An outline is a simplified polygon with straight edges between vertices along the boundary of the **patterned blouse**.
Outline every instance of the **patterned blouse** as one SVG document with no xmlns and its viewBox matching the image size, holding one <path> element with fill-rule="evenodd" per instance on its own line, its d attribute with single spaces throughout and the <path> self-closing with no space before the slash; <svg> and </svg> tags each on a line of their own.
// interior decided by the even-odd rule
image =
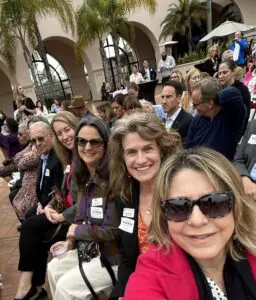
<svg viewBox="0 0 256 300">
<path fill-rule="evenodd" d="M 210 278 L 208 277 L 206 277 L 209 285 L 211 289 L 212 295 L 214 300 L 228 300 L 226 296 L 216 283 Z"/>
<path fill-rule="evenodd" d="M 143 222 L 141 216 L 141 215 L 139 212 L 138 219 L 138 231 L 139 247 L 140 253 L 145 253 L 147 251 L 148 247 L 148 228 Z"/>
</svg>

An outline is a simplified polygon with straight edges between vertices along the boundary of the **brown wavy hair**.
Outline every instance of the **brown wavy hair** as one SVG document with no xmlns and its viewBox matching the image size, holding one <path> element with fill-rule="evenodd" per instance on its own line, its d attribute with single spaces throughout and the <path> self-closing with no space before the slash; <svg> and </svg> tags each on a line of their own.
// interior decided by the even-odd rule
<svg viewBox="0 0 256 300">
<path fill-rule="evenodd" d="M 109 150 L 110 178 L 110 186 L 113 194 L 119 196 L 123 202 L 127 203 L 131 200 L 132 188 L 133 178 L 128 176 L 127 170 L 124 158 L 122 142 L 124 137 L 131 133 L 138 133 L 144 140 L 155 140 L 160 150 L 162 161 L 164 161 L 171 155 L 177 151 L 180 147 L 180 138 L 179 134 L 173 131 L 167 131 L 165 125 L 156 115 L 142 111 L 136 111 L 129 115 L 125 115 L 122 119 L 118 120 L 110 137 L 108 152 Z"/>
</svg>

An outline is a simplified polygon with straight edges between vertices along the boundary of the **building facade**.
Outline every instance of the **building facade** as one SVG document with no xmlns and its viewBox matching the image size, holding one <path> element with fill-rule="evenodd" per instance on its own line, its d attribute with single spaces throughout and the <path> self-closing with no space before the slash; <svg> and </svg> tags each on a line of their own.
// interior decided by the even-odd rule
<svg viewBox="0 0 256 300">
<path fill-rule="evenodd" d="M 100 91 L 102 83 L 105 81 L 102 63 L 97 42 L 84 50 L 83 61 L 84 65 L 80 63 L 75 59 L 74 50 L 74 45 L 76 38 L 69 33 L 65 32 L 56 18 L 50 16 L 40 21 L 39 26 L 48 53 L 60 63 L 68 76 L 68 80 L 71 87 L 73 94 L 80 95 L 96 100 L 100 100 Z M 134 25 L 136 35 L 133 47 L 139 64 L 145 59 L 148 59 L 151 65 L 156 65 L 160 57 L 162 41 L 158 42 L 161 30 L 160 25 L 166 14 L 170 4 L 179 1 L 173 0 L 157 0 L 158 4 L 156 12 L 153 16 L 144 10 L 138 9 L 128 17 L 129 21 Z M 27 95 L 35 101 L 36 98 L 31 77 L 21 50 L 18 50 L 17 59 L 16 75 L 11 75 L 5 62 L 0 59 L 0 109 L 10 116 L 13 114 L 13 105 L 12 107 L 13 97 L 12 88 L 18 84 L 24 87 Z M 244 23 L 254 25 L 255 21 L 256 9 L 255 0 L 235 0 L 239 12 Z M 218 21 L 219 15 L 223 8 L 230 4 L 231 0 L 213 0 L 213 23 Z M 82 4 L 82 0 L 73 0 L 74 9 Z M 87 80 L 85 69 L 88 75 L 89 80 Z"/>
</svg>

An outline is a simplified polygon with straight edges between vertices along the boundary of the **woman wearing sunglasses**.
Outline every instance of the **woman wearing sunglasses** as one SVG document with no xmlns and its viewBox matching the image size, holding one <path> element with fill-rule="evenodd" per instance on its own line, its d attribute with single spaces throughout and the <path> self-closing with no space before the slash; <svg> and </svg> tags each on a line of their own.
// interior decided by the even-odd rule
<svg viewBox="0 0 256 300">
<path fill-rule="evenodd" d="M 90 118 L 82 118 L 76 131 L 75 150 L 76 157 L 74 170 L 78 188 L 78 201 L 77 213 L 74 222 L 69 228 L 66 241 L 60 242 L 52 246 L 51 251 L 56 256 L 48 265 L 48 277 L 53 299 L 57 300 L 74 299 L 91 299 L 92 294 L 96 300 L 101 292 L 109 294 L 112 288 L 115 275 L 120 259 L 116 243 L 116 236 L 118 224 L 115 205 L 110 196 L 110 192 L 108 180 L 108 166 L 107 149 L 109 134 L 109 130 L 104 121 L 95 117 Z M 63 250 L 62 254 L 55 252 L 56 247 Z M 65 257 L 62 257 L 64 251 Z"/>
<path fill-rule="evenodd" d="M 207 299 L 240 300 L 256 299 L 256 235 L 255 204 L 252 199 L 245 196 L 240 177 L 231 163 L 220 154 L 212 150 L 204 148 L 199 149 L 183 151 L 172 156 L 164 164 L 157 179 L 153 203 L 153 217 L 149 234 L 150 241 L 153 243 L 148 252 L 139 258 L 135 272 L 128 283 L 124 300 L 151 299 L 203 300 Z"/>
<path fill-rule="evenodd" d="M 78 119 L 69 112 L 59 112 L 53 119 L 51 124 L 54 138 L 54 148 L 63 167 L 64 173 L 63 181 L 61 190 L 63 197 L 63 210 L 59 212 L 52 201 L 43 209 L 41 214 L 34 215 L 34 210 L 24 222 L 21 229 L 20 244 L 20 254 L 19 269 L 21 273 L 20 281 L 17 293 L 15 299 L 39 299 L 46 296 L 46 291 L 41 287 L 45 282 L 46 268 L 47 266 L 48 252 L 52 244 L 65 238 L 68 230 L 68 224 L 72 223 L 75 215 L 76 191 L 76 184 L 73 179 L 71 181 L 73 152 L 75 136 L 75 130 Z M 41 118 L 37 116 L 36 118 Z"/>
<path fill-rule="evenodd" d="M 118 269 L 118 281 L 111 295 L 111 299 L 116 299 L 123 296 L 128 278 L 134 271 L 139 254 L 147 251 L 148 245 L 147 231 L 152 219 L 152 209 L 151 205 L 155 179 L 159 171 L 161 164 L 170 155 L 176 152 L 180 143 L 180 139 L 178 134 L 173 132 L 167 132 L 165 126 L 158 117 L 153 114 L 142 112 L 135 112 L 118 121 L 111 135 L 109 146 L 110 167 L 111 175 L 110 180 L 113 193 L 119 196 L 117 204 L 119 219 L 119 238 L 122 257 L 122 261 Z"/>
</svg>

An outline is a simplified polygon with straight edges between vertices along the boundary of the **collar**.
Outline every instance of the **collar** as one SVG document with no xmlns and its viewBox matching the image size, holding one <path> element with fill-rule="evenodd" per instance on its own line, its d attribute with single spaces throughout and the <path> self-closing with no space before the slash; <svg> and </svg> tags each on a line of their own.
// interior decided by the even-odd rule
<svg viewBox="0 0 256 300">
<path fill-rule="evenodd" d="M 167 120 L 172 120 L 174 122 L 179 114 L 181 110 L 181 107 L 179 107 L 178 110 L 169 117 L 167 117 Z"/>
<path fill-rule="evenodd" d="M 40 158 L 44 161 L 46 161 L 48 159 L 49 155 L 49 153 L 47 154 L 41 154 Z"/>
</svg>

